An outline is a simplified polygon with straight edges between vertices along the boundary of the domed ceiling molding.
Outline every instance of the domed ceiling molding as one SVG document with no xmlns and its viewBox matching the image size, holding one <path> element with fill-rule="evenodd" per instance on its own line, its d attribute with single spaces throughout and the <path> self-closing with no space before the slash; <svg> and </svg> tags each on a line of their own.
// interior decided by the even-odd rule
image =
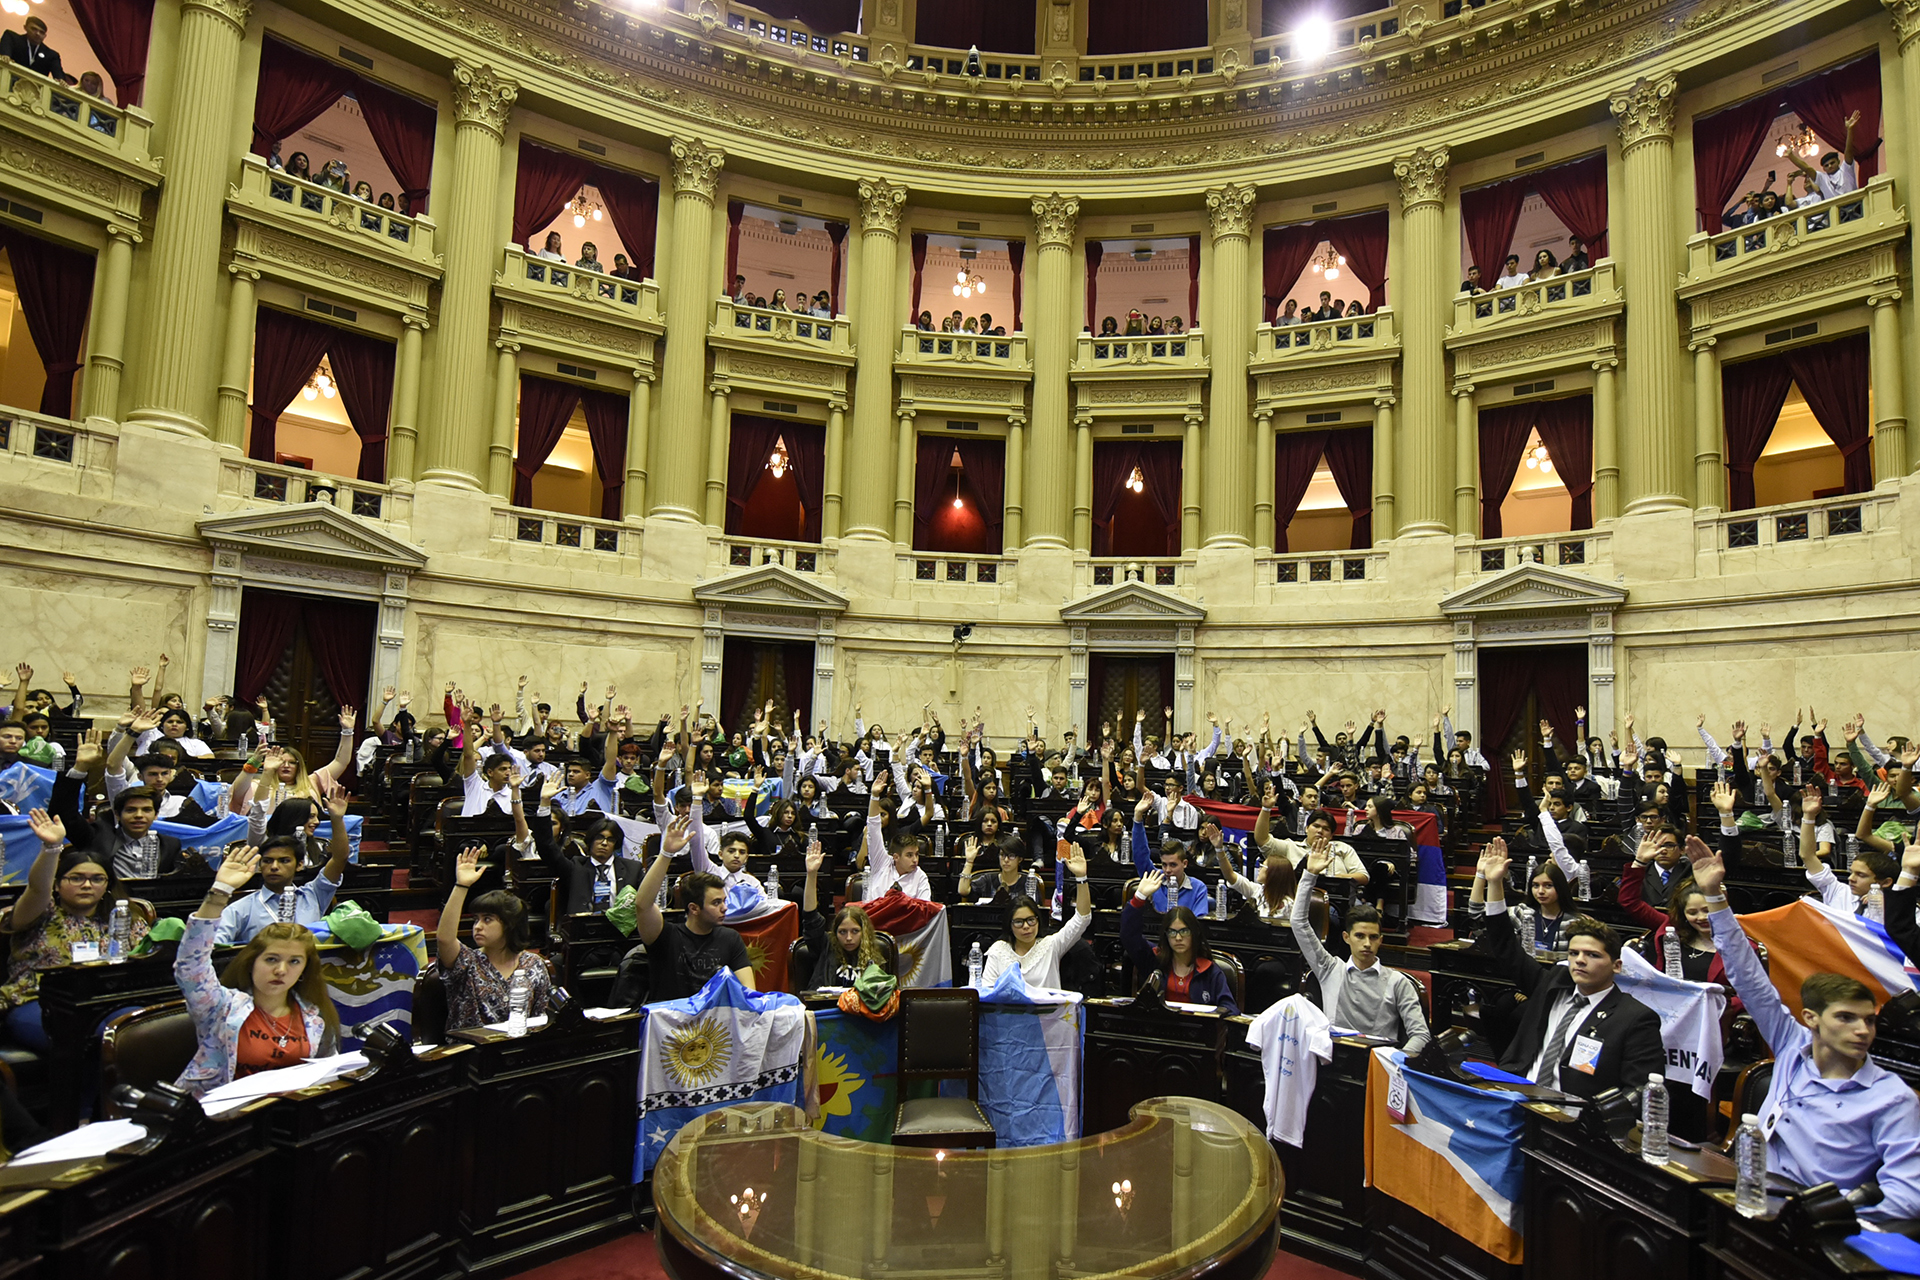
<svg viewBox="0 0 1920 1280">
<path fill-rule="evenodd" d="M 1238 68 L 1232 85 L 1218 72 L 1162 93 L 1141 82 L 958 81 L 951 76 L 888 81 L 881 66 L 779 46 L 752 47 L 744 34 L 665 11 L 648 20 L 584 0 L 556 9 L 516 0 L 345 0 L 365 20 L 395 28 L 395 8 L 419 14 L 418 44 L 428 48 L 473 41 L 521 75 L 524 105 L 540 97 L 663 135 L 691 128 L 728 134 L 715 140 L 734 153 L 789 166 L 811 151 L 823 173 L 845 173 L 848 162 L 868 161 L 891 179 L 924 188 L 978 191 L 982 174 L 998 175 L 995 194 L 1041 195 L 1064 174 L 1123 178 L 1126 194 L 1191 190 L 1196 167 L 1215 181 L 1238 174 L 1271 182 L 1325 171 L 1328 158 L 1351 163 L 1358 147 L 1379 163 L 1440 133 L 1449 145 L 1496 136 L 1543 117 L 1588 115 L 1636 79 L 1701 62 L 1847 7 L 1847 0 L 1781 6 L 1771 0 L 1705 0 L 1689 5 L 1569 0 L 1468 11 L 1469 19 L 1411 23 L 1352 62 L 1304 72 L 1274 65 Z M 621 98 L 635 110 L 622 122 Z"/>
</svg>

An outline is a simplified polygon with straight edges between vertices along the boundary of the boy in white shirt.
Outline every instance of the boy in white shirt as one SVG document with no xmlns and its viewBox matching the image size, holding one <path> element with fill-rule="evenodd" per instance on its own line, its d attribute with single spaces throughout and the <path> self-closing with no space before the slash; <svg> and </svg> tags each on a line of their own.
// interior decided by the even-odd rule
<svg viewBox="0 0 1920 1280">
<path fill-rule="evenodd" d="M 895 837 L 889 854 L 882 833 L 882 819 L 878 788 L 871 794 L 865 837 L 868 854 L 868 863 L 862 891 L 863 900 L 870 901 L 880 898 L 897 885 L 905 896 L 934 901 L 928 876 L 918 868 L 924 842 L 921 837 L 903 834 Z"/>
</svg>

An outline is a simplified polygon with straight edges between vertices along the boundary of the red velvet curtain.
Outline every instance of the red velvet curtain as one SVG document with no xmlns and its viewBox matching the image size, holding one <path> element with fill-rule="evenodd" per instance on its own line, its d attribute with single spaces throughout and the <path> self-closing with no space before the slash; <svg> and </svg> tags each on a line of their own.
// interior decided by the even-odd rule
<svg viewBox="0 0 1920 1280">
<path fill-rule="evenodd" d="M 1187 325 L 1190 330 L 1199 327 L 1198 312 L 1200 268 L 1201 264 L 1201 238 L 1198 234 L 1188 237 L 1189 260 L 1188 265 Z"/>
<path fill-rule="evenodd" d="M 5 247 L 31 340 L 44 366 L 46 376 L 38 412 L 66 420 L 73 418 L 73 381 L 82 364 L 83 344 L 90 307 L 96 255 L 65 247 L 9 226 L 0 226 L 0 247 Z"/>
<path fill-rule="evenodd" d="M 1315 221 L 1268 228 L 1263 233 L 1262 279 L 1264 300 L 1264 321 L 1270 324 L 1276 318 L 1282 302 L 1310 260 L 1313 252 L 1323 237 L 1322 224 Z"/>
<path fill-rule="evenodd" d="M 1608 255 L 1608 207 L 1606 154 L 1601 152 L 1577 161 L 1543 170 L 1531 176 L 1531 184 L 1551 211 L 1586 245 L 1590 261 L 1597 262 Z"/>
<path fill-rule="evenodd" d="M 1505 749 L 1527 707 L 1528 695 L 1533 693 L 1537 714 L 1553 723 L 1563 735 L 1572 732 L 1575 707 L 1588 704 L 1587 651 L 1583 645 L 1483 649 L 1479 670 L 1480 736 L 1477 741 L 1490 764 L 1487 793 L 1493 814 L 1505 812 L 1505 780 L 1511 776 Z"/>
<path fill-rule="evenodd" d="M 1873 487 L 1869 426 L 1870 349 L 1868 335 L 1865 331 L 1827 342 L 1792 349 L 1785 354 L 1788 369 L 1816 418 L 1843 454 L 1845 492 L 1864 493 Z"/>
<path fill-rule="evenodd" d="M 841 289 L 844 242 L 849 230 L 848 223 L 829 221 L 825 226 L 831 242 L 830 287 L 830 308 L 835 316 L 842 315 Z"/>
<path fill-rule="evenodd" d="M 435 106 L 371 83 L 362 77 L 353 89 L 367 127 L 400 188 L 401 211 L 411 216 L 426 212 L 433 162 L 437 114 Z"/>
<path fill-rule="evenodd" d="M 1012 296 L 1013 319 L 1008 333 L 1021 332 L 1022 326 L 1023 274 L 1025 250 L 1025 241 L 1009 240 L 1006 247 L 1012 276 Z M 916 283 L 919 276 L 916 269 Z"/>
<path fill-rule="evenodd" d="M 71 9 L 86 39 L 115 86 L 117 105 L 123 108 L 141 102 L 147 65 L 153 13 L 153 0 L 71 0 Z"/>
<path fill-rule="evenodd" d="M 1006 462 L 1004 440 L 958 439 L 952 442 L 961 459 L 964 480 L 976 496 L 990 539 L 989 553 L 997 554 L 1004 550 L 1004 497 Z"/>
<path fill-rule="evenodd" d="M 767 475 L 766 464 L 776 442 L 795 425 L 790 422 L 737 413 L 732 415 L 728 459 L 727 507 L 727 533 L 737 532 L 741 516 L 763 478 Z M 794 444 L 789 440 L 789 457 Z"/>
<path fill-rule="evenodd" d="M 277 419 L 294 400 L 317 367 L 335 332 L 332 328 L 261 305 L 257 310 L 256 333 L 254 346 L 252 424 L 249 446 L 249 458 L 270 462 L 275 458 Z"/>
<path fill-rule="evenodd" d="M 1153 501 L 1167 527 L 1168 554 L 1178 554 L 1180 546 L 1180 532 L 1182 497 L 1182 441 L 1170 440 L 1144 443 L 1139 446 L 1138 464 L 1142 471 L 1146 497 Z"/>
<path fill-rule="evenodd" d="M 365 726 L 377 606 L 371 602 L 346 600 L 333 597 L 301 597 L 301 620 L 317 670 L 329 693 L 341 707 L 354 707 L 357 726 Z"/>
<path fill-rule="evenodd" d="M 725 284 L 727 292 L 731 295 L 734 279 L 738 273 L 740 226 L 744 213 L 745 206 L 742 200 L 729 200 L 727 205 L 728 229 L 726 252 Z"/>
<path fill-rule="evenodd" d="M 1528 181 L 1524 179 L 1511 179 L 1463 191 L 1461 197 L 1462 218 L 1471 262 L 1480 268 L 1484 287 L 1489 288 L 1502 273 L 1504 261 L 1511 251 Z"/>
<path fill-rule="evenodd" d="M 1743 510 L 1755 506 L 1753 470 L 1775 426 L 1794 376 L 1788 361 L 1764 357 L 1721 366 L 1723 421 L 1727 451 L 1725 464 L 1728 474 L 1727 510 Z M 1703 504 L 1708 495 L 1699 495 Z"/>
<path fill-rule="evenodd" d="M 1770 95 L 1745 102 L 1711 115 L 1694 119 L 1694 168 L 1696 211 L 1704 230 L 1711 234 L 1723 230 L 1722 216 L 1767 135 L 1778 112 L 1779 97 Z"/>
<path fill-rule="evenodd" d="M 1097 315 L 1097 273 L 1104 253 L 1102 241 L 1089 239 L 1085 244 L 1085 295 L 1086 331 L 1097 333 L 1100 327 Z"/>
<path fill-rule="evenodd" d="M 1286 553 L 1289 549 L 1287 528 L 1296 514 L 1326 449 L 1326 433 L 1319 431 L 1279 433 L 1275 450 L 1274 548 L 1277 553 Z"/>
<path fill-rule="evenodd" d="M 1036 0 L 940 0 L 936 3 L 916 4 L 914 43 L 949 49 L 965 49 L 976 46 L 982 51 L 1003 54 L 1031 55 L 1035 52 Z"/>
<path fill-rule="evenodd" d="M 1189 49 L 1208 44 L 1207 0 L 1101 0 L 1089 7 L 1086 53 L 1092 57 Z"/>
<path fill-rule="evenodd" d="M 252 131 L 252 152 L 263 157 L 271 156 L 274 145 L 315 119 L 358 82 L 358 76 L 349 69 L 269 37 L 263 42 Z"/>
<path fill-rule="evenodd" d="M 923 275 L 927 254 L 928 234 L 915 232 L 910 234 L 910 253 L 912 269 L 910 296 L 910 322 L 917 325 L 921 310 Z M 1016 312 L 1018 307 L 1016 291 Z"/>
<path fill-rule="evenodd" d="M 1501 506 L 1510 490 L 1535 422 L 1537 407 L 1529 404 L 1482 407 L 1478 413 L 1481 520 L 1482 538 L 1502 537 Z"/>
<path fill-rule="evenodd" d="M 1123 487 L 1139 459 L 1140 446 L 1137 441 L 1095 442 L 1093 451 L 1091 555 L 1102 556 L 1111 554 L 1112 538 L 1112 523 L 1115 511 L 1123 494 Z"/>
<path fill-rule="evenodd" d="M 658 183 L 629 172 L 597 166 L 591 176 L 606 204 L 608 214 L 632 264 L 643 278 L 653 278 L 656 262 L 657 228 L 660 188 Z M 731 293 L 731 280 L 729 276 L 727 292 Z"/>
<path fill-rule="evenodd" d="M 243 705 L 250 707 L 264 691 L 285 652 L 301 615 L 302 598 L 295 595 L 251 587 L 243 588 L 233 692 Z"/>
<path fill-rule="evenodd" d="M 1351 549 L 1368 549 L 1373 543 L 1371 524 L 1373 453 L 1373 427 L 1364 426 L 1327 432 L 1325 451 L 1330 472 L 1352 516 Z"/>
<path fill-rule="evenodd" d="M 752 6 L 774 19 L 798 22 L 814 33 L 829 34 L 858 31 L 860 15 L 860 0 L 758 0 Z"/>
<path fill-rule="evenodd" d="M 810 723 L 815 661 L 815 648 L 811 642 L 791 642 L 781 645 L 781 656 L 789 711 L 797 714 L 802 725 Z"/>
<path fill-rule="evenodd" d="M 788 446 L 789 462 L 798 495 L 804 511 L 801 541 L 816 542 L 821 538 L 822 514 L 824 498 L 824 466 L 825 424 L 791 423 L 781 432 Z"/>
<path fill-rule="evenodd" d="M 1861 185 L 1877 173 L 1882 119 L 1879 57 L 1877 52 L 1787 87 L 1786 103 L 1834 151 L 1844 146 L 1846 117 L 1857 109 L 1862 116 L 1854 131 L 1854 145 Z"/>
<path fill-rule="evenodd" d="M 721 709 L 721 722 L 726 732 L 745 728 L 740 719 L 749 699 L 754 696 L 758 686 L 758 646 L 753 639 L 742 637 L 728 637 L 723 642 Z"/>
<path fill-rule="evenodd" d="M 523 138 L 519 148 L 515 180 L 515 193 L 512 235 L 515 243 L 536 251 L 540 246 L 528 246 L 528 239 L 552 222 L 592 175 L 595 166 L 584 158 L 564 153 Z"/>
<path fill-rule="evenodd" d="M 933 534 L 944 489 L 950 485 L 954 452 L 953 441 L 945 437 L 921 434 L 916 441 L 914 502 L 914 546 L 916 550 L 941 550 L 933 546 Z"/>
<path fill-rule="evenodd" d="M 557 445 L 580 400 L 582 390 L 570 384 L 524 374 L 520 383 L 517 453 L 514 459 L 513 506 L 527 507 L 533 506 L 533 479 Z"/>
<path fill-rule="evenodd" d="M 626 465 L 629 400 L 627 396 L 599 390 L 587 389 L 580 392 L 581 407 L 586 420 L 592 453 L 602 484 L 601 520 L 621 520 Z"/>
<path fill-rule="evenodd" d="M 1369 313 L 1387 303 L 1386 273 L 1388 245 L 1388 222 L 1385 210 L 1328 221 L 1323 226 L 1323 231 L 1338 253 L 1346 258 L 1348 268 L 1369 290 Z"/>
<path fill-rule="evenodd" d="M 1593 401 L 1590 394 L 1542 402 L 1536 405 L 1535 426 L 1554 466 L 1571 497 L 1570 529 L 1592 529 L 1592 491 L 1594 486 L 1592 448 Z"/>
<path fill-rule="evenodd" d="M 362 443 L 356 478 L 363 481 L 382 482 L 386 481 L 386 456 L 395 367 L 396 344 L 331 326 L 314 326 L 326 330 L 328 361 L 346 413 Z"/>
</svg>

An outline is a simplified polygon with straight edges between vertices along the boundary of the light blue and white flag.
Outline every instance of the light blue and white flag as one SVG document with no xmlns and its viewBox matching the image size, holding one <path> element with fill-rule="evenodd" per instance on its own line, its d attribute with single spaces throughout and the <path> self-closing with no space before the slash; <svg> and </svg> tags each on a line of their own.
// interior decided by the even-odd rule
<svg viewBox="0 0 1920 1280">
<path fill-rule="evenodd" d="M 0 771 L 0 796 L 21 811 L 17 814 L 0 814 L 0 841 L 4 841 L 4 862 L 0 864 L 0 884 L 24 883 L 31 867 L 41 851 L 40 840 L 32 834 L 27 811 L 34 808 L 44 808 L 49 802 L 55 776 L 52 771 L 24 762 L 19 762 Z"/>
<path fill-rule="evenodd" d="M 363 820 L 362 816 L 348 815 L 344 820 L 349 843 L 349 863 L 357 866 Z M 323 820 L 316 827 L 314 837 L 323 843 L 327 842 L 331 839 L 332 829 L 330 820 Z"/>
<path fill-rule="evenodd" d="M 226 813 L 211 825 L 203 827 L 166 820 L 158 820 L 153 823 L 153 831 L 179 840 L 183 849 L 200 849 L 217 848 L 247 839 L 248 821 L 246 815 Z"/>
<path fill-rule="evenodd" d="M 48 805 L 55 780 L 53 771 L 22 761 L 0 771 L 0 799 L 6 800 L 23 813 L 34 808 L 44 808 Z"/>
<path fill-rule="evenodd" d="M 1079 994 L 1026 985 L 1017 964 L 1004 971 L 994 986 L 981 995 L 978 1076 L 978 1102 L 995 1129 L 998 1145 L 1005 1147 L 1062 1142 L 1080 1137 L 1084 1019 Z M 964 1097 L 964 1084 L 958 1084 L 956 1094 Z"/>
<path fill-rule="evenodd" d="M 750 992 L 727 969 L 720 969 L 692 998 L 647 1005 L 643 1022 L 634 1175 L 637 1184 L 681 1127 L 697 1116 L 733 1104 L 768 1101 L 802 1105 L 803 1066 L 813 1053 L 805 1007 L 797 997 L 780 992 Z"/>
</svg>

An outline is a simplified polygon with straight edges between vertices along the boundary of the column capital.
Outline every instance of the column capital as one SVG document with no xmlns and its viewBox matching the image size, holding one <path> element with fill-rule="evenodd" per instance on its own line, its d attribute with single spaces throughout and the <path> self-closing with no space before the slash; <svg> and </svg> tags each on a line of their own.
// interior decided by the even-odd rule
<svg viewBox="0 0 1920 1280">
<path fill-rule="evenodd" d="M 1253 415 L 1255 422 L 1263 427 L 1269 424 L 1276 413 L 1272 407 L 1256 409 Z"/>
<path fill-rule="evenodd" d="M 408 312 L 401 316 L 402 325 L 406 328 L 424 332 L 431 328 L 431 323 L 427 316 Z"/>
<path fill-rule="evenodd" d="M 1620 361 L 1616 358 L 1607 358 L 1592 361 L 1590 368 L 1597 373 L 1607 373 L 1618 369 Z"/>
<path fill-rule="evenodd" d="M 521 343 L 508 338 L 502 337 L 496 339 L 494 344 L 497 350 L 504 354 L 517 354 L 521 349 Z"/>
<path fill-rule="evenodd" d="M 1205 425 L 1205 415 L 1197 412 L 1184 413 L 1182 418 L 1183 424 L 1189 427 L 1197 427 Z"/>
<path fill-rule="evenodd" d="M 1476 388 L 1474 383 L 1456 383 L 1452 389 L 1453 395 L 1457 398 L 1469 399 L 1474 395 Z"/>
<path fill-rule="evenodd" d="M 1213 239 L 1217 241 L 1228 238 L 1248 238 L 1249 231 L 1256 194 L 1254 188 L 1247 185 L 1232 184 L 1219 188 L 1209 189 L 1204 196 Z"/>
<path fill-rule="evenodd" d="M 651 384 L 657 380 L 657 373 L 652 365 L 633 366 L 630 371 L 631 375 L 637 384 Z"/>
<path fill-rule="evenodd" d="M 1010 427 L 1025 427 L 1028 423 L 1028 417 L 1026 413 L 1022 412 L 1015 412 L 1007 414 L 1007 421 Z"/>
<path fill-rule="evenodd" d="M 1376 396 L 1373 401 L 1374 408 L 1391 408 L 1397 405 L 1397 397 L 1392 394 L 1382 394 Z"/>
<path fill-rule="evenodd" d="M 1905 54 L 1908 46 L 1916 37 L 1920 37 L 1920 0 L 1882 0 L 1883 5 L 1888 9 L 1895 28 L 1901 53 Z"/>
<path fill-rule="evenodd" d="M 251 264 L 236 261 L 228 263 L 227 270 L 236 280 L 244 280 L 250 283 L 255 283 L 262 277 L 259 269 Z"/>
<path fill-rule="evenodd" d="M 1084 412 L 1076 412 L 1072 420 L 1075 429 L 1090 429 L 1093 421 L 1092 414 Z"/>
<path fill-rule="evenodd" d="M 724 379 L 716 379 L 708 384 L 708 393 L 715 396 L 728 396 L 731 390 L 729 382 Z"/>
<path fill-rule="evenodd" d="M 203 9 L 230 23 L 243 35 L 252 13 L 252 0 L 186 0 L 183 8 L 191 9 L 196 8 Z"/>
<path fill-rule="evenodd" d="M 1057 192 L 1045 197 L 1035 197 L 1030 206 L 1035 222 L 1035 238 L 1040 248 L 1053 247 L 1070 248 L 1075 234 L 1080 204 L 1077 198 L 1061 196 Z"/>
<path fill-rule="evenodd" d="M 827 407 L 830 413 L 845 413 L 850 409 L 850 404 L 845 398 L 828 398 Z"/>
<path fill-rule="evenodd" d="M 671 141 L 670 148 L 675 195 L 689 194 L 711 202 L 716 192 L 718 175 L 725 162 L 724 152 L 697 139 L 676 137 Z"/>
<path fill-rule="evenodd" d="M 1899 301 L 1903 295 L 1901 290 L 1897 286 L 1889 285 L 1884 285 L 1879 287 L 1877 291 L 1870 293 L 1867 299 L 1868 305 L 1872 308 L 1879 308 L 1889 306 Z"/>
<path fill-rule="evenodd" d="M 917 418 L 918 410 L 915 406 L 901 406 L 896 409 L 896 417 L 904 422 L 911 422 Z"/>
<path fill-rule="evenodd" d="M 1616 120 L 1624 148 L 1630 149 L 1646 142 L 1660 141 L 1671 142 L 1677 102 L 1677 80 L 1670 73 L 1657 79 L 1641 78 L 1627 89 L 1613 95 L 1608 108 Z"/>
<path fill-rule="evenodd" d="M 105 229 L 110 238 L 126 242 L 129 246 L 144 242 L 138 226 L 109 221 Z"/>
<path fill-rule="evenodd" d="M 863 234 L 874 233 L 897 237 L 901 214 L 908 194 L 906 187 L 881 179 L 861 179 L 857 185 L 857 193 L 860 203 Z"/>
<path fill-rule="evenodd" d="M 498 137 L 503 137 L 506 122 L 520 90 L 516 83 L 499 75 L 490 65 L 475 66 L 456 60 L 451 77 L 456 121 L 460 124 L 475 124 Z"/>
<path fill-rule="evenodd" d="M 1687 344 L 1687 349 L 1691 352 L 1697 354 L 1704 352 L 1710 352 L 1717 344 L 1717 336 L 1706 335 L 1690 339 Z"/>
<path fill-rule="evenodd" d="M 1446 147 L 1418 148 L 1410 155 L 1394 158 L 1393 173 L 1399 185 L 1403 209 L 1442 202 L 1447 183 L 1450 154 Z"/>
</svg>

